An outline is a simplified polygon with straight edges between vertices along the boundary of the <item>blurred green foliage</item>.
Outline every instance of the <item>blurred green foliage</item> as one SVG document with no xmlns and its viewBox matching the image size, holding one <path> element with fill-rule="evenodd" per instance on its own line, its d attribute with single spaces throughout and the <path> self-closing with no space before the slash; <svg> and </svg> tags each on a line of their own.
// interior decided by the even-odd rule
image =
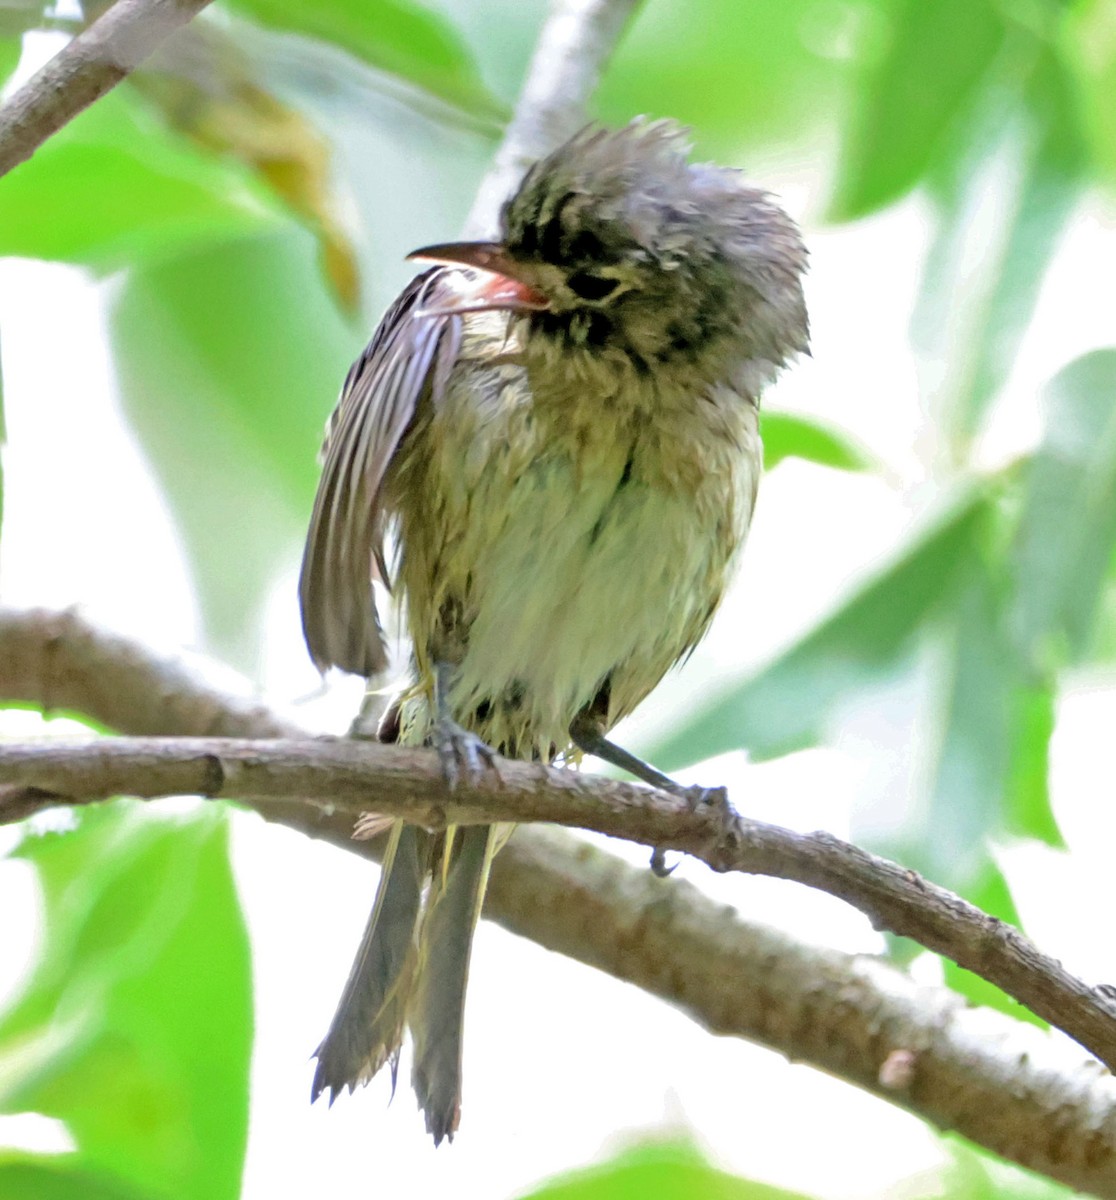
<svg viewBox="0 0 1116 1200">
<path fill-rule="evenodd" d="M 46 937 L 42 956 L 15 1005 L 0 1020 L 0 1112 L 36 1111 L 66 1122 L 77 1153 L 61 1160 L 0 1159 L 0 1196 L 50 1195 L 49 1179 L 61 1171 L 55 1194 L 212 1200 L 237 1197 L 247 1134 L 246 1096 L 253 1024 L 247 935 L 232 882 L 225 814 L 207 805 L 188 817 L 165 816 L 128 801 L 84 811 L 79 826 L 70 832 L 27 837 L 16 854 L 36 867 L 44 896 Z M 16 1181 L 36 1177 L 38 1191 L 18 1191 Z"/>
<path fill-rule="evenodd" d="M 846 148 L 831 209 L 832 220 L 853 220 L 893 202 L 930 175 L 934 166 L 950 159 L 950 137 L 975 107 L 985 80 L 1006 39 L 1006 17 L 998 4 L 964 0 L 941 0 L 929 5 L 917 0 L 900 0 L 878 8 L 883 27 L 876 35 L 878 45 L 862 61 Z"/>
<path fill-rule="evenodd" d="M 900 548 L 793 644 L 689 713 L 649 754 L 667 770 L 740 747 L 759 760 L 827 741 L 845 709 L 915 671 L 931 680 L 919 735 L 928 761 L 905 824 L 877 845 L 1006 919 L 1018 919 L 1009 889 L 987 846 L 1007 834 L 1060 844 L 1047 785 L 1049 746 L 1065 671 L 1111 657 L 1116 640 L 1116 346 L 1091 353 L 1027 384 L 1045 419 L 1038 446 L 992 473 L 977 466 L 976 449 L 1034 326 L 1037 299 L 1070 222 L 1089 189 L 1116 185 L 1116 5 L 1095 0 L 648 0 L 600 86 L 598 114 L 614 122 L 645 111 L 691 122 L 700 152 L 731 160 L 762 155 L 829 180 L 828 221 L 855 222 L 917 194 L 930 227 L 910 333 L 926 417 L 939 449 L 928 466 L 936 498 Z M 296 554 L 313 493 L 320 431 L 348 363 L 398 283 L 413 211 L 465 211 L 468 195 L 445 197 L 345 154 L 343 131 L 363 121 L 383 142 L 429 125 L 427 145 L 463 167 L 480 160 L 518 84 L 544 5 L 474 0 L 218 0 L 200 26 L 218 47 L 201 73 L 169 57 L 89 109 L 0 184 L 0 252 L 119 272 L 109 322 L 124 406 L 185 536 L 212 650 L 251 668 L 266 592 Z M 246 938 L 227 864 L 225 827 L 207 811 L 187 820 L 117 807 L 81 813 L 76 831 L 27 841 L 21 853 L 39 869 L 48 908 L 45 954 L 20 1002 L 0 1023 L 3 1111 L 29 1108 L 61 1117 L 78 1143 L 74 1155 L 0 1157 L 0 1191 L 7 1196 L 235 1196 L 244 1146 L 251 1019 Z M 683 1150 L 640 1149 L 537 1195 L 783 1196 L 721 1174 Z M 890 477 L 849 431 L 776 410 L 763 417 L 768 469 L 789 458 Z M 42 3 L 2 5 L 0 82 L 15 68 L 20 34 L 47 21 Z M 1027 1016 L 972 975 L 947 967 L 948 981 L 976 1001 Z M 988 1171 L 965 1158 L 950 1195 L 999 1195 Z"/>
<path fill-rule="evenodd" d="M 1070 71 L 1082 112 L 1089 145 L 1088 151 L 1093 169 L 1110 185 L 1116 181 L 1116 11 L 1108 0 L 1079 0 L 1067 8 L 1062 46 L 1070 63 Z"/>
<path fill-rule="evenodd" d="M 936 225 L 912 325 L 912 343 L 918 356 L 925 394 L 958 465 L 963 465 L 990 406 L 1008 376 L 1030 322 L 1044 274 L 1087 179 L 1087 158 L 1074 87 L 1056 43 L 1027 36 L 1001 49 L 993 77 L 966 120 L 954 131 L 950 153 L 933 165 L 925 183 L 936 212 Z M 1011 186 L 995 228 L 987 229 L 986 201 L 998 172 L 1010 173 Z"/>
<path fill-rule="evenodd" d="M 212 647 L 243 670 L 253 668 L 260 607 L 277 569 L 302 536 L 317 479 L 316 453 L 324 427 L 324 410 L 337 384 L 337 364 L 348 360 L 347 332 L 319 275 L 309 235 L 291 223 L 267 236 L 211 244 L 169 260 L 137 265 L 126 277 L 110 314 L 123 401 L 176 512 L 199 586 Z"/>
<path fill-rule="evenodd" d="M 669 0 L 649 0 L 621 47 L 599 90 L 599 115 L 614 123 L 623 123 L 636 113 L 673 117 L 693 126 L 700 153 L 719 158 L 738 154 L 742 145 L 760 145 L 786 139 L 798 139 L 817 128 L 841 97 L 843 78 L 829 57 L 831 42 L 843 37 L 850 18 L 849 6 L 838 0 L 786 0 L 782 3 L 741 3 L 737 0 L 703 0 L 701 11 Z"/>
<path fill-rule="evenodd" d="M 4 391 L 2 353 L 2 345 L 0 345 L 0 533 L 2 533 L 4 509 L 4 484 L 3 451 L 6 440 L 6 430 L 4 416 Z"/>
<path fill-rule="evenodd" d="M 155 261 L 227 239 L 248 236 L 276 225 L 283 217 L 276 198 L 235 161 L 201 153 L 163 127 L 131 89 L 117 89 L 68 124 L 0 187 L 0 253 L 70 262 L 106 270 Z"/>
<path fill-rule="evenodd" d="M 3 36 L 3 30 L 0 26 L 0 86 L 3 86 L 19 61 L 21 49 L 21 41 L 15 37 Z"/>
<path fill-rule="evenodd" d="M 710 1165 L 695 1148 L 686 1143 L 661 1142 L 633 1146 L 605 1162 L 547 1183 L 522 1200 L 641 1200 L 653 1196 L 657 1200 L 802 1200 L 796 1194 L 768 1185 L 730 1175 Z"/>
<path fill-rule="evenodd" d="M 523 1196 L 521 1200 L 643 1200 L 652 1196 L 657 1200 L 802 1200 L 797 1194 L 763 1183 L 728 1174 L 710 1164 L 695 1146 L 681 1140 L 635 1144 L 598 1165 L 553 1180 Z M 1047 1200 L 1067 1195 L 1060 1186 L 1003 1163 L 955 1139 L 947 1139 L 948 1160 L 942 1171 L 905 1181 L 903 1194 L 914 1200 Z"/>
<path fill-rule="evenodd" d="M 483 85 L 470 52 L 451 23 L 420 4 L 405 0 L 332 0 L 328 3 L 305 4 L 302 0 L 226 0 L 229 9 L 259 22 L 262 27 L 300 35 L 331 45 L 382 72 L 389 73 L 441 99 L 479 117 L 494 120 L 507 115 L 503 106 Z"/>
<path fill-rule="evenodd" d="M 671 769 L 745 746 L 757 760 L 779 756 L 821 742 L 836 707 L 855 693 L 879 685 L 900 668 L 918 636 L 962 588 L 992 519 L 993 498 L 986 484 L 971 487 L 908 542 L 899 553 L 825 621 L 762 670 L 679 720 L 669 738 L 654 746 L 654 758 Z"/>
<path fill-rule="evenodd" d="M 796 458 L 847 471 L 866 471 L 874 466 L 869 456 L 845 435 L 814 421 L 783 412 L 765 410 L 761 414 L 761 429 L 764 451 L 764 467 L 768 472 L 787 458 Z"/>
</svg>

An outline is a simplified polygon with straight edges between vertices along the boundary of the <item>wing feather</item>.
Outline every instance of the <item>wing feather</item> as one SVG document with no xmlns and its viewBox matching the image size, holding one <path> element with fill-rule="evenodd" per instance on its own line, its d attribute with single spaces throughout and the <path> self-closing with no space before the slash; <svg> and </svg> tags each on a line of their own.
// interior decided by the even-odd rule
<svg viewBox="0 0 1116 1200">
<path fill-rule="evenodd" d="M 322 672 L 333 666 L 367 677 L 387 667 L 387 652 L 372 590 L 373 579 L 389 583 L 383 546 L 386 520 L 381 497 L 385 475 L 420 404 L 428 395 L 437 404 L 446 385 L 461 339 L 461 317 L 422 311 L 451 297 L 447 270 L 439 268 L 416 277 L 386 313 L 365 350 L 350 369 L 329 422 L 322 452 L 323 467 L 304 551 L 299 590 L 304 635 L 313 661 Z"/>
</svg>

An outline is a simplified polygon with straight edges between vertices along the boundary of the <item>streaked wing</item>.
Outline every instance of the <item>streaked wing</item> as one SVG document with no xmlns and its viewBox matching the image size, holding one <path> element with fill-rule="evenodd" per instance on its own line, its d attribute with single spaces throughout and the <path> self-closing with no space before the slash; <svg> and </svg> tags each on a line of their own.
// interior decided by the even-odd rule
<svg viewBox="0 0 1116 1200">
<path fill-rule="evenodd" d="M 302 563 L 299 592 L 304 635 L 313 661 L 322 672 L 332 666 L 367 677 L 387 666 L 386 648 L 373 597 L 373 578 L 388 583 L 383 544 L 386 520 L 381 501 L 383 481 L 391 461 L 421 401 L 430 393 L 435 401 L 445 384 L 461 343 L 461 317 L 450 315 L 417 315 L 427 306 L 435 308 L 452 297 L 445 268 L 437 268 L 414 278 L 385 315 L 364 352 L 351 367 L 328 426 L 322 453 L 323 466 Z"/>
</svg>

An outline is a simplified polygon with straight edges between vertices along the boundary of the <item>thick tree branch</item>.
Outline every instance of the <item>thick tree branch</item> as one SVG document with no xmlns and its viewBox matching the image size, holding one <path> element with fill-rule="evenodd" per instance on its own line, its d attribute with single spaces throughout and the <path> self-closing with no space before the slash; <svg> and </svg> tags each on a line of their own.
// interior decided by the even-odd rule
<svg viewBox="0 0 1116 1200">
<path fill-rule="evenodd" d="M 117 0 L 100 18 L 78 35 L 0 107 L 0 177 L 31 156 L 38 147 L 85 108 L 120 82 L 169 36 L 208 4 L 210 0 Z"/>
<path fill-rule="evenodd" d="M 48 714 L 73 712 L 89 717 L 113 729 L 141 736 L 168 736 L 281 738 L 306 736 L 305 727 L 284 719 L 268 706 L 211 685 L 176 657 L 162 657 L 133 639 L 89 624 L 74 610 L 0 608 L 0 693 L 5 699 L 28 702 Z"/>
<path fill-rule="evenodd" d="M 519 832 L 497 859 L 486 907 L 503 926 L 671 1001 L 711 1032 L 748 1038 L 888 1099 L 945 1130 L 956 1131 L 1010 1159 L 1093 1195 L 1116 1196 L 1116 1080 L 1095 1062 L 1084 1063 L 1073 1045 L 989 1009 L 975 1009 L 946 989 L 919 986 L 881 960 L 805 945 L 780 932 L 747 921 L 681 880 L 658 881 L 650 872 L 620 866 L 612 856 L 577 842 L 559 830 L 536 828 Z"/>
<path fill-rule="evenodd" d="M 948 990 L 920 988 L 883 963 L 803 945 L 743 919 L 680 881 L 654 878 L 555 828 L 521 828 L 497 859 L 485 911 L 506 928 L 640 986 L 677 1005 L 712 1032 L 746 1037 L 859 1085 L 1034 1170 L 1096 1195 L 1116 1196 L 1116 1080 L 1052 1036 L 987 1010 L 971 1010 Z M 184 734 L 291 735 L 291 725 L 262 706 L 229 699 L 172 661 L 159 659 L 126 638 L 98 632 L 72 613 L 0 613 L 0 697 L 79 712 L 127 731 Z M 373 858 L 375 843 L 351 841 L 352 808 L 368 802 L 361 768 L 328 794 L 328 804 L 257 798 L 252 805 L 268 818 Z M 604 807 L 611 822 L 632 811 L 630 800 L 650 801 L 653 821 L 688 830 L 689 813 L 674 811 L 674 800 L 646 789 L 554 771 L 560 778 L 559 803 Z M 445 815 L 447 798 L 426 754 L 311 740 L 314 751 L 339 751 L 369 760 L 408 754 L 429 785 L 410 784 L 416 814 Z M 518 798 L 544 803 L 534 791 L 541 768 L 508 763 L 505 785 Z M 911 885 L 911 905 L 938 891 L 899 870 Z M 825 872 L 837 870 L 830 840 L 821 834 Z M 469 805 L 492 802 L 488 791 L 468 796 Z M 992 944 L 1000 931 L 990 923 Z"/>
<path fill-rule="evenodd" d="M 148 799 L 181 794 L 297 805 L 314 804 L 348 812 L 354 819 L 367 809 L 435 829 L 449 823 L 544 822 L 574 827 L 691 855 L 719 872 L 738 871 L 793 880 L 840 897 L 867 915 L 875 927 L 907 936 L 988 980 L 1085 1046 L 1116 1071 L 1116 1002 L 1077 979 L 1011 927 L 910 871 L 822 832 L 804 834 L 740 817 L 725 801 L 694 806 L 681 798 L 640 785 L 598 778 L 540 764 L 501 760 L 482 788 L 448 791 L 434 752 L 346 740 L 120 739 L 72 745 L 58 742 L 0 747 L 0 822 L 52 804 L 79 804 L 124 795 Z"/>
</svg>

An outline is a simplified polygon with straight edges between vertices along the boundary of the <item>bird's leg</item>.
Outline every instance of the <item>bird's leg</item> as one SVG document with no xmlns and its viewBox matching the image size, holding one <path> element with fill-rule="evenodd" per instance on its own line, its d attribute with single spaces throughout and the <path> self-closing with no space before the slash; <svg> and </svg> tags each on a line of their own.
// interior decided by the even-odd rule
<svg viewBox="0 0 1116 1200">
<path fill-rule="evenodd" d="M 577 748 L 627 772 L 646 783 L 678 796 L 686 801 L 695 810 L 701 805 L 713 803 L 724 806 L 728 803 L 725 789 L 682 785 L 607 738 L 594 718 L 589 713 L 582 713 L 570 724 L 570 737 Z M 669 875 L 674 868 L 666 867 L 665 852 L 656 846 L 652 852 L 650 865 L 653 873 L 661 877 Z"/>
<path fill-rule="evenodd" d="M 434 694 L 435 718 L 432 741 L 440 757 L 445 780 L 452 791 L 457 785 L 463 767 L 467 784 L 476 786 L 482 773 L 482 763 L 495 770 L 495 751 L 478 736 L 465 729 L 452 718 L 449 707 L 449 693 L 454 669 L 451 663 L 440 662 L 435 665 Z"/>
<path fill-rule="evenodd" d="M 355 740 L 376 741 L 395 740 L 382 738 L 379 727 L 385 711 L 384 696 L 378 691 L 374 691 L 366 682 L 366 689 L 359 708 L 350 725 L 347 736 Z"/>
</svg>

